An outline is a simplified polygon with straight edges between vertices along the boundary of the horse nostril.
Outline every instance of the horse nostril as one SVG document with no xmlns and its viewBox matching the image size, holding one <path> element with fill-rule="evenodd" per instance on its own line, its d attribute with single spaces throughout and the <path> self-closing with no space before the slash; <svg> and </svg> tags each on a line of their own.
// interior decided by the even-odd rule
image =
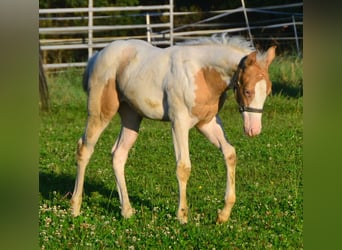
<svg viewBox="0 0 342 250">
<path fill-rule="evenodd" d="M 253 137 L 255 135 L 253 129 L 251 128 L 249 132 L 249 136 Z"/>
</svg>

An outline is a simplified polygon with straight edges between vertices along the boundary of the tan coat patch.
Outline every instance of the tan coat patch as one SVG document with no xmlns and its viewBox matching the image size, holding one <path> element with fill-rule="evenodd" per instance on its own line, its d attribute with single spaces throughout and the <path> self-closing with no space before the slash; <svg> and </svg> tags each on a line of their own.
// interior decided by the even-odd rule
<svg viewBox="0 0 342 250">
<path fill-rule="evenodd" d="M 249 106 L 255 95 L 255 87 L 256 83 L 264 79 L 266 82 L 266 87 L 267 95 L 270 94 L 272 85 L 270 80 L 268 74 L 267 70 L 263 69 L 259 65 L 255 63 L 255 64 L 251 65 L 244 70 L 243 74 L 240 75 L 240 79 L 239 81 L 241 85 L 241 86 L 238 91 L 240 92 L 238 96 L 238 103 L 243 106 Z"/>
<path fill-rule="evenodd" d="M 222 79 L 220 75 L 214 68 L 210 68 L 206 67 L 201 69 L 196 73 L 195 78 L 196 91 L 195 92 L 195 102 L 191 112 L 194 116 L 198 117 L 199 121 L 199 125 L 207 123 L 216 115 L 219 109 L 219 101 L 220 97 L 225 90 L 227 86 L 226 82 Z"/>
<path fill-rule="evenodd" d="M 154 109 L 159 107 L 161 105 L 157 102 L 155 102 L 148 98 L 145 98 L 145 102 L 150 108 Z"/>
<path fill-rule="evenodd" d="M 108 79 L 108 83 L 107 84 L 104 88 L 102 93 L 101 102 L 101 116 L 103 119 L 110 120 L 112 117 L 117 111 L 119 106 L 119 102 L 118 95 L 116 89 L 115 83 L 115 79 Z"/>
</svg>

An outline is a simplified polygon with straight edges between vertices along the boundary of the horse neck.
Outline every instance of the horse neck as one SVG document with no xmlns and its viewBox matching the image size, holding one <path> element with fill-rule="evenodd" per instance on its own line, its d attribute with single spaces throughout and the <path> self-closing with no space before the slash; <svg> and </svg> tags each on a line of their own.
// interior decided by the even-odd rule
<svg viewBox="0 0 342 250">
<path fill-rule="evenodd" d="M 251 51 L 245 49 L 241 49 L 232 47 L 224 46 L 210 46 L 207 50 L 203 50 L 203 59 L 202 63 L 211 66 L 222 69 L 224 71 L 228 71 L 228 73 L 233 72 L 233 74 L 236 70 L 242 58 L 250 53 Z"/>
</svg>

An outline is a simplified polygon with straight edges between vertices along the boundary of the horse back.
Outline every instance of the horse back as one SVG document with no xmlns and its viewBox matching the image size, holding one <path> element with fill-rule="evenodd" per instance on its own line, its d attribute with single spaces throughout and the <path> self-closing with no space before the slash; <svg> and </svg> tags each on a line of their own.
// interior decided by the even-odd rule
<svg viewBox="0 0 342 250">
<path fill-rule="evenodd" d="M 170 114 L 176 114 L 182 112 L 186 112 L 189 116 L 206 123 L 218 112 L 224 98 L 220 98 L 226 87 L 226 82 L 222 80 L 219 73 L 211 67 L 203 66 L 196 56 L 197 51 L 186 47 L 178 46 L 165 49 L 160 49 L 140 40 L 121 40 L 112 43 L 96 55 L 96 60 L 92 73 L 93 81 L 89 81 L 94 85 L 90 87 L 96 88 L 95 84 L 104 85 L 115 81 L 117 94 L 120 102 L 126 102 L 137 112 L 142 116 L 152 119 L 161 120 L 170 120 Z"/>
</svg>

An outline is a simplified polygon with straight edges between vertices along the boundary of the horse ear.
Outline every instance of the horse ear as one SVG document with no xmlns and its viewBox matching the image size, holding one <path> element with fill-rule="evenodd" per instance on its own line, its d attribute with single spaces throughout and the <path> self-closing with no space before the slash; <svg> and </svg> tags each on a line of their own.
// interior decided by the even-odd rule
<svg viewBox="0 0 342 250">
<path fill-rule="evenodd" d="M 276 55 L 275 50 L 276 52 L 276 47 L 278 46 L 273 46 L 269 48 L 266 53 L 267 53 L 266 57 L 265 58 L 265 64 L 267 68 L 272 62 Z"/>
<path fill-rule="evenodd" d="M 247 57 L 245 61 L 245 66 L 248 66 L 254 64 L 256 62 L 256 58 L 257 52 L 255 51 L 251 53 L 247 56 Z"/>
</svg>

